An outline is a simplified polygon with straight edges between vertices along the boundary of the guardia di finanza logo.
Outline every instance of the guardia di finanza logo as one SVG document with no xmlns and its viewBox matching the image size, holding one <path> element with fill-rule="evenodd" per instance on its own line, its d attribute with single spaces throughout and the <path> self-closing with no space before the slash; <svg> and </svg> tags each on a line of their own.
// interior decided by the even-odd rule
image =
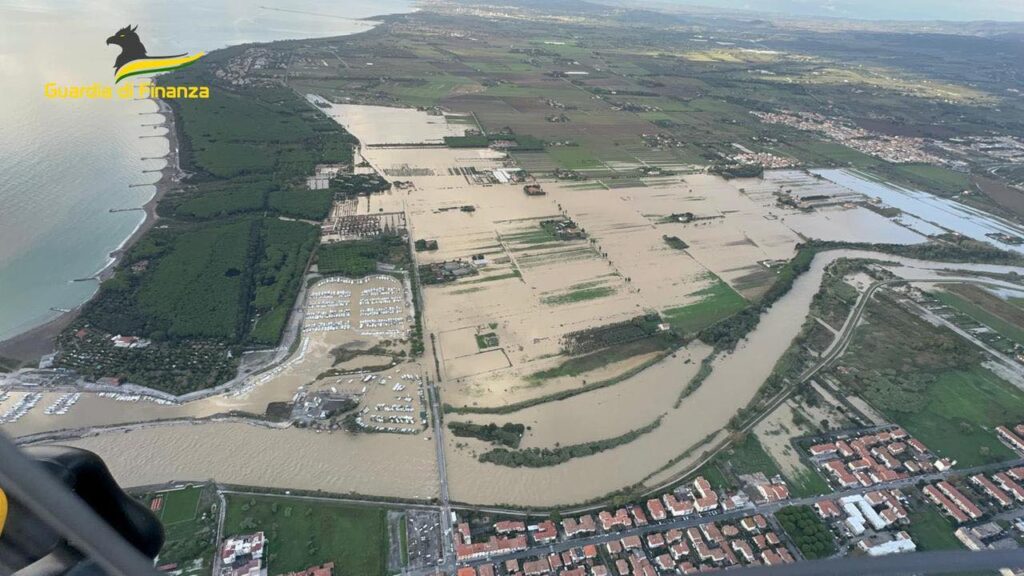
<svg viewBox="0 0 1024 576">
<path fill-rule="evenodd" d="M 136 31 L 138 27 L 129 25 L 119 30 L 105 41 L 107 45 L 116 45 L 121 48 L 121 52 L 116 59 L 114 64 L 115 74 L 115 84 L 126 78 L 139 75 L 170 71 L 186 67 L 192 64 L 205 54 L 201 52 L 193 55 L 185 53 L 175 55 L 159 56 L 149 56 Z"/>
</svg>

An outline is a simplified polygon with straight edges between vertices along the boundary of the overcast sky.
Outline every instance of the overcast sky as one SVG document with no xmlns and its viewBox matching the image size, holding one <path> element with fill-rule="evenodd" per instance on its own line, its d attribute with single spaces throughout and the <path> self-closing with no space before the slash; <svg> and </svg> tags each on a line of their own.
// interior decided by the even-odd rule
<svg viewBox="0 0 1024 576">
<path fill-rule="evenodd" d="M 827 16 L 879 20 L 891 19 L 898 20 L 954 20 L 958 21 L 983 20 L 1024 21 L 1024 0 L 671 0 L 677 3 L 776 12 L 800 16 Z"/>
</svg>

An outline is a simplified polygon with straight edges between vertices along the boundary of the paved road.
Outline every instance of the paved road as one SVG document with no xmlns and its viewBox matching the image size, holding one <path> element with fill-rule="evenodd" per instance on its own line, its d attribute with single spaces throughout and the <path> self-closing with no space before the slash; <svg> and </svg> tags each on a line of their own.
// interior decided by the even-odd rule
<svg viewBox="0 0 1024 576">
<path fill-rule="evenodd" d="M 222 495 L 230 495 L 286 498 L 290 500 L 336 504 L 375 508 L 391 508 L 397 510 L 410 510 L 439 511 L 439 506 L 432 504 L 421 504 L 406 502 L 393 502 L 382 500 L 356 498 L 337 496 L 317 496 L 285 494 L 280 491 L 272 492 L 231 489 L 218 486 L 218 493 Z"/>
<path fill-rule="evenodd" d="M 450 502 L 444 442 L 444 429 L 441 417 L 440 395 L 438 385 L 441 379 L 440 368 L 435 355 L 436 379 L 425 375 L 424 379 L 430 406 L 432 431 L 435 442 L 436 458 L 438 467 L 441 517 L 441 555 L 437 568 L 448 573 L 454 573 L 456 559 L 453 538 L 452 507 Z M 420 311 L 421 323 L 423 316 L 423 304 L 421 294 L 421 286 L 418 267 L 414 261 L 411 266 L 416 288 L 413 298 Z M 418 576 L 435 573 L 431 568 L 405 572 L 410 576 Z M 412 235 L 410 232 L 408 239 L 410 253 L 415 254 Z M 432 353 L 436 354 L 433 349 L 435 344 L 430 342 Z M 424 351 L 427 343 L 424 337 Z"/>
<path fill-rule="evenodd" d="M 452 531 L 451 506 L 449 495 L 444 444 L 443 426 L 440 417 L 439 399 L 436 384 L 429 378 L 427 384 L 430 403 L 432 425 L 437 455 L 437 461 L 440 484 L 441 508 L 442 547 L 443 561 L 439 564 L 450 572 L 454 571 L 455 558 Z"/>
<path fill-rule="evenodd" d="M 212 564 L 212 574 L 217 576 L 220 572 L 221 556 L 219 548 L 223 540 L 226 514 L 226 500 L 222 492 L 218 489 L 218 512 L 216 541 L 218 549 L 214 556 Z"/>
</svg>

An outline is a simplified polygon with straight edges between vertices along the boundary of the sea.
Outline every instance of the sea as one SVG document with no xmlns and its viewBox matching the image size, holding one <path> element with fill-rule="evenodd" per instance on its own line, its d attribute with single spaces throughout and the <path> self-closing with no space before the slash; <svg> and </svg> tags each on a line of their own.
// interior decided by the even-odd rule
<svg viewBox="0 0 1024 576">
<path fill-rule="evenodd" d="M 52 0 L 11 2 L 0 0 L 0 203 L 0 341 L 33 328 L 88 300 L 99 285 L 88 279 L 111 263 L 110 253 L 119 248 L 145 219 L 139 208 L 153 196 L 168 145 L 164 128 L 151 125 L 162 121 L 152 101 L 46 99 L 45 84 L 73 85 L 113 84 L 113 61 L 121 49 L 106 45 L 104 40 L 126 25 L 135 26 L 150 55 L 205 52 L 241 43 L 354 34 L 374 26 L 364 18 L 415 10 L 410 0 L 376 0 L 372 2 L 288 2 L 277 5 L 223 0 L 206 0 L 109 2 Z"/>
</svg>

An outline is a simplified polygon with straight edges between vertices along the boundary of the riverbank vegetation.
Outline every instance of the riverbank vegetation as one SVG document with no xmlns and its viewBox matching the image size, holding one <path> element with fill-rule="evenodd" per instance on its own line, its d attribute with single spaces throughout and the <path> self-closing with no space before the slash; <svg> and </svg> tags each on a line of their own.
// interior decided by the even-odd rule
<svg viewBox="0 0 1024 576">
<path fill-rule="evenodd" d="M 500 426 L 493 423 L 485 425 L 475 424 L 471 422 L 459 422 L 453 421 L 448 423 L 448 427 L 452 434 L 459 437 L 472 437 L 489 443 L 503 445 L 513 449 L 518 448 L 525 431 L 525 425 L 514 423 L 506 423 Z"/>
<path fill-rule="evenodd" d="M 510 450 L 503 448 L 497 448 L 481 454 L 478 458 L 480 462 L 489 463 L 510 467 L 545 467 L 558 465 L 575 458 L 590 456 L 631 442 L 639 437 L 656 429 L 661 424 L 661 416 L 650 424 L 630 431 L 617 437 L 566 446 L 556 446 L 552 448 L 532 448 L 520 450 Z"/>
<path fill-rule="evenodd" d="M 788 292 L 797 278 L 809 269 L 817 249 L 805 245 L 799 248 L 795 257 L 780 267 L 776 273 L 776 279 L 759 301 L 743 309 L 739 312 L 705 328 L 698 333 L 699 339 L 719 350 L 730 351 L 735 348 L 736 344 L 754 329 L 760 321 L 761 314 Z"/>
</svg>

